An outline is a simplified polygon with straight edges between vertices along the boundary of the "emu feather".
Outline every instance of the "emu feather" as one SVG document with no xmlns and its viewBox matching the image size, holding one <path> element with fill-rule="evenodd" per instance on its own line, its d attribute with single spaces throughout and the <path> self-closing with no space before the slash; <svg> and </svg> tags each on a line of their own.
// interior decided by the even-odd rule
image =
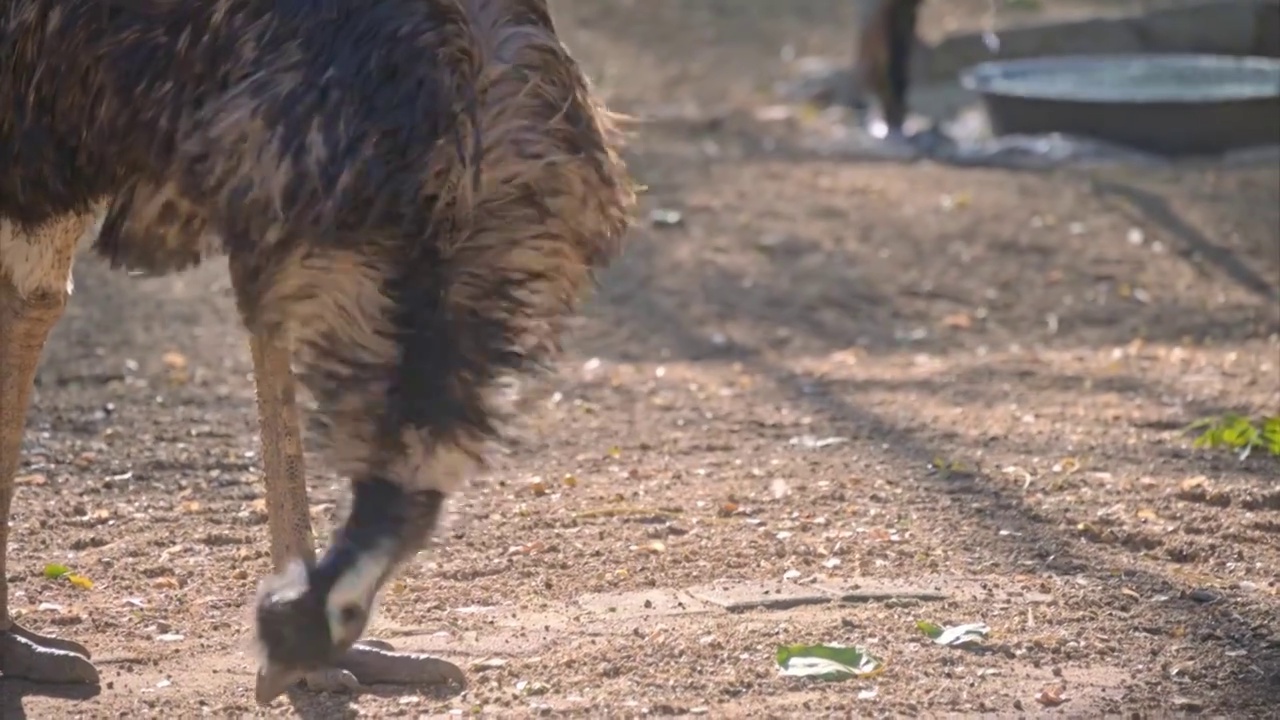
<svg viewBox="0 0 1280 720">
<path fill-rule="evenodd" d="M 268 700 L 297 678 L 335 666 L 368 675 L 357 680 L 433 677 L 427 660 L 357 644 L 378 590 L 397 567 L 426 544 L 443 503 L 484 460 L 508 413 L 500 401 L 505 380 L 550 362 L 580 294 L 618 250 L 635 201 L 613 121 L 558 38 L 544 0 L 7 0 L 0 11 L 0 379 L 0 674 L 52 681 L 97 682 L 85 648 L 33 635 L 13 624 L 7 613 L 3 558 L 11 483 L 39 350 L 65 304 L 75 240 L 100 221 L 94 250 L 117 267 L 154 274 L 187 269 L 225 254 L 253 351 L 273 559 L 278 572 L 299 561 L 284 594 L 265 582 L 256 614 L 265 662 L 258 699 Z M 291 367 L 317 402 L 312 434 L 352 483 L 352 514 L 318 564 L 312 547 Z"/>
</svg>

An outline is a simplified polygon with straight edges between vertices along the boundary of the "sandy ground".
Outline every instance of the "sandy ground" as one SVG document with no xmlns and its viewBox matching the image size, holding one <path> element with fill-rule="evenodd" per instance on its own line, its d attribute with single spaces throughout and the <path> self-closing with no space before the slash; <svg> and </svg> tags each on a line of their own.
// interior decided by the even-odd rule
<svg viewBox="0 0 1280 720">
<path fill-rule="evenodd" d="M 1280 411 L 1280 170 L 1071 171 L 1043 174 L 824 160 L 803 152 L 804 124 L 752 120 L 785 70 L 781 49 L 843 57 L 850 9 L 840 0 L 564 0 L 554 3 L 562 33 L 617 109 L 656 120 L 639 130 L 628 157 L 648 191 L 631 246 L 590 304 L 559 372 L 531 403 L 528 438 L 454 506 L 450 527 L 387 593 L 373 634 L 457 661 L 470 675 L 466 692 L 377 688 L 357 697 L 297 693 L 263 710 L 252 702 L 247 606 L 268 565 L 250 366 L 223 267 L 138 282 L 83 260 L 71 308 L 47 351 L 25 451 L 10 550 L 12 606 L 31 627 L 89 644 L 105 679 L 96 697 L 58 697 L 19 683 L 0 681 L 3 718 L 222 717 L 617 716 L 687 714 L 731 717 L 1152 714 L 1191 712 L 1261 719 L 1280 702 L 1280 461 L 1193 449 L 1183 425 L 1211 413 Z M 780 677 L 772 657 L 777 643 L 859 643 L 887 664 L 879 676 L 830 684 Z M 915 621 L 989 624 L 985 646 L 969 650 L 931 645 Z M 323 538 L 341 511 L 343 484 L 313 459 L 313 513 Z M 926 14 L 926 35 L 979 26 L 985 2 L 953 1 Z M 46 563 L 63 563 L 95 582 L 91 590 L 41 576 Z M 1109 3 L 1058 2 L 1054 11 L 1079 14 Z M 1067 702 L 1047 708 L 1035 698 L 1048 690 Z"/>
</svg>

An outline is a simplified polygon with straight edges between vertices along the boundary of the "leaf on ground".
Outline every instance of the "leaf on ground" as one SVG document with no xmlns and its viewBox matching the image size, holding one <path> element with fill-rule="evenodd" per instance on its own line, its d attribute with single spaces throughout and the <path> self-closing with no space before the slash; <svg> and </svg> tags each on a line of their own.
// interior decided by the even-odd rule
<svg viewBox="0 0 1280 720">
<path fill-rule="evenodd" d="M 943 627 L 927 621 L 919 621 L 916 625 L 919 630 L 939 645 L 958 646 L 978 642 L 990 632 L 990 628 L 984 623 L 972 623 L 949 627 Z"/>
<path fill-rule="evenodd" d="M 1036 697 L 1036 701 L 1047 707 L 1055 707 L 1066 702 L 1068 698 L 1063 695 L 1065 689 L 1061 687 L 1053 687 L 1042 690 Z"/>
<path fill-rule="evenodd" d="M 533 541 L 509 547 L 506 554 L 509 556 L 522 555 L 531 555 L 539 553 L 546 549 L 546 543 L 540 540 Z"/>
<path fill-rule="evenodd" d="M 162 355 L 161 359 L 163 363 L 167 368 L 175 370 L 185 369 L 188 365 L 188 361 L 185 355 L 176 351 L 168 351 Z"/>
<path fill-rule="evenodd" d="M 1179 489 L 1184 492 L 1188 492 L 1200 487 L 1208 486 L 1208 478 L 1203 475 L 1199 475 L 1194 477 L 1182 480 L 1179 484 Z"/>
<path fill-rule="evenodd" d="M 924 634 L 931 639 L 935 639 L 942 635 L 944 631 L 944 627 L 931 622 L 922 620 L 916 622 L 916 627 Z"/>
<path fill-rule="evenodd" d="M 782 675 L 801 677 L 812 677 L 827 681 L 838 681 L 859 677 L 866 677 L 879 674 L 885 665 L 862 648 L 832 644 L 816 645 L 794 644 L 777 646 L 776 661 Z"/>
<path fill-rule="evenodd" d="M 1071 474 L 1077 471 L 1081 468 L 1081 463 L 1079 459 L 1075 457 L 1065 457 L 1051 467 L 1054 472 L 1065 474 Z"/>
<path fill-rule="evenodd" d="M 69 567 L 59 564 L 47 564 L 43 571 L 44 577 L 51 579 L 58 579 L 64 577 L 72 572 Z"/>
<path fill-rule="evenodd" d="M 1260 418 L 1257 423 L 1246 417 L 1234 414 L 1227 414 L 1223 416 L 1203 419 L 1186 426 L 1185 430 L 1204 430 L 1193 442 L 1193 448 L 1226 448 L 1236 451 L 1242 460 L 1246 458 L 1256 449 L 1260 448 L 1274 455 L 1280 455 L 1280 417 L 1268 417 Z"/>
<path fill-rule="evenodd" d="M 478 671 L 483 671 L 499 669 L 504 667 L 509 663 L 506 659 L 495 657 L 491 657 L 479 660 L 472 663 L 471 668 Z"/>
<path fill-rule="evenodd" d="M 718 515 L 721 517 L 729 517 L 738 513 L 741 509 L 738 503 L 729 500 L 721 505 L 718 510 Z"/>
<path fill-rule="evenodd" d="M 803 435 L 790 438 L 787 443 L 793 446 L 797 446 L 808 449 L 822 449 L 830 446 L 842 444 L 848 442 L 848 438 L 838 436 L 820 437 L 809 435 Z"/>
<path fill-rule="evenodd" d="M 947 478 L 953 475 L 965 476 L 970 474 L 970 470 L 961 462 L 938 457 L 933 459 L 931 465 L 943 478 Z"/>
<path fill-rule="evenodd" d="M 524 695 L 543 695 L 550 691 L 550 687 L 546 684 L 538 681 L 532 681 L 521 680 L 516 683 L 516 691 Z"/>
<path fill-rule="evenodd" d="M 71 584 L 79 588 L 86 590 L 92 589 L 94 585 L 93 581 L 86 577 L 76 574 L 67 574 L 66 576 Z"/>
<path fill-rule="evenodd" d="M 1280 416 L 1266 418 L 1263 424 L 1262 438 L 1269 453 L 1275 456 L 1280 456 Z"/>
</svg>

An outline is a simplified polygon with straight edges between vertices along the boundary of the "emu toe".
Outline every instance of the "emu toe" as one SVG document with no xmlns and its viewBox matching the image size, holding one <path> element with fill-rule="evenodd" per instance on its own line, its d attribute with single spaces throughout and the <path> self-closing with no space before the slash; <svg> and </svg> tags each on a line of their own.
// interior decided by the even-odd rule
<svg viewBox="0 0 1280 720">
<path fill-rule="evenodd" d="M 438 685 L 451 683 L 465 685 L 465 675 L 459 667 L 443 659 L 419 653 L 396 652 L 389 644 L 378 641 L 362 641 L 347 651 L 339 660 L 338 666 L 354 675 L 363 686 L 383 684 L 404 685 Z"/>
<path fill-rule="evenodd" d="M 425 686 L 449 684 L 465 685 L 465 675 L 459 667 L 445 660 L 424 654 L 395 652 L 389 643 L 371 639 L 360 641 L 341 656 L 333 668 L 316 671 L 300 671 L 277 665 L 268 665 L 259 671 L 255 692 L 257 701 L 265 705 L 297 683 L 302 680 L 310 690 L 321 692 L 353 692 L 363 687 L 375 685 L 412 685 Z"/>
<path fill-rule="evenodd" d="M 15 623 L 8 631 L 0 632 L 0 677 L 7 679 L 20 679 L 38 683 L 53 684 L 99 685 L 99 673 L 90 661 L 88 651 L 78 643 L 41 636 L 19 627 Z"/>
<path fill-rule="evenodd" d="M 315 692 L 338 693 L 354 693 L 358 691 L 361 685 L 359 680 L 349 671 L 339 668 L 331 668 L 324 670 L 311 672 L 304 676 L 303 681 L 307 689 Z"/>
</svg>

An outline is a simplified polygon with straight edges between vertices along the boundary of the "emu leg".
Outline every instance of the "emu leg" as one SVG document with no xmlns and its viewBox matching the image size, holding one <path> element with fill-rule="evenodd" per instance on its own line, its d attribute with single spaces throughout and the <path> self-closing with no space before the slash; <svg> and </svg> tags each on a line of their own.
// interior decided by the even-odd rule
<svg viewBox="0 0 1280 720">
<path fill-rule="evenodd" d="M 290 350 L 285 339 L 261 333 L 253 333 L 249 339 L 254 369 L 264 469 L 271 556 L 274 570 L 281 572 L 292 559 L 300 559 L 309 565 L 315 562 L 314 538 L 310 521 L 300 423 L 296 401 L 296 387 L 290 364 Z"/>
<path fill-rule="evenodd" d="M 301 427 L 296 402 L 296 384 L 290 365 L 290 348 L 281 338 L 256 331 L 250 336 L 257 391 L 272 561 L 277 573 L 295 558 L 313 566 L 315 555 L 305 480 Z M 348 650 L 336 667 L 299 677 L 259 674 L 256 693 L 262 703 L 271 700 L 301 678 L 313 690 L 334 692 L 355 690 L 362 686 L 382 684 L 441 684 L 461 679 L 459 670 L 450 663 L 427 655 L 395 652 L 389 643 L 370 639 L 361 641 Z"/>
<path fill-rule="evenodd" d="M 863 0 L 859 7 L 860 15 L 858 25 L 857 58 L 855 62 L 855 78 L 860 90 L 872 94 L 876 98 L 888 136 L 901 137 L 907 114 L 907 99 L 910 81 L 909 75 L 911 56 L 915 41 L 920 0 Z"/>
<path fill-rule="evenodd" d="M 881 96 L 883 107 L 884 120 L 891 133 L 901 135 L 907 114 L 907 97 L 909 92 L 911 55 L 916 39 L 916 30 L 920 0 L 905 0 L 896 3 L 886 21 L 887 27 L 888 55 L 885 69 L 886 81 Z"/>
<path fill-rule="evenodd" d="M 10 507 L 13 494 L 13 478 L 17 471 L 26 414 L 30 402 L 36 370 L 46 338 L 62 314 L 66 298 L 65 294 L 42 293 L 22 298 L 6 278 L 0 276 L 0 677 L 46 683 L 97 684 L 100 676 L 89 659 L 89 652 L 78 643 L 41 636 L 18 626 L 8 615 L 6 558 Z"/>
</svg>

